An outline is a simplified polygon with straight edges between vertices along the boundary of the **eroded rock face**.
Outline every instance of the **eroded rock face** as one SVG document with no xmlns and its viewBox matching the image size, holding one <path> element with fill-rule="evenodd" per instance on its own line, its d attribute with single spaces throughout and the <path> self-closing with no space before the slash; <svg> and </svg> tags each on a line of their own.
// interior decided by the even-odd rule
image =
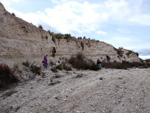
<svg viewBox="0 0 150 113">
<path fill-rule="evenodd" d="M 102 61 L 106 61 L 107 63 L 107 57 L 105 56 L 109 56 L 110 58 L 110 60 L 108 61 L 112 62 L 116 61 L 117 62 L 127 61 L 132 62 L 139 62 L 139 59 L 136 53 L 132 52 L 129 53 L 131 54 L 127 54 L 129 50 L 123 49 L 119 50 L 119 49 L 116 50 L 113 46 L 104 42 L 97 41 L 93 40 L 83 39 L 72 39 L 68 40 L 64 39 L 61 39 L 56 41 L 57 52 L 57 56 L 68 58 L 70 58 L 72 56 L 78 54 L 76 53 L 81 53 L 88 58 L 96 62 L 98 58 L 99 59 Z M 121 51 L 121 53 L 118 53 L 118 51 Z"/>
<path fill-rule="evenodd" d="M 134 61 L 139 62 L 139 59 L 135 53 L 133 53 L 127 56 L 127 54 L 126 56 L 127 50 L 124 52 L 122 57 L 118 57 L 118 54 L 114 47 L 110 45 L 103 42 L 98 42 L 93 40 L 83 39 L 68 39 L 70 40 L 62 39 L 57 39 L 55 43 L 52 41 L 52 37 L 49 34 L 49 33 L 21 19 L 16 17 L 5 10 L 4 6 L 0 3 L 0 63 L 17 63 L 22 62 L 26 60 L 30 60 L 40 62 L 40 64 L 45 54 L 49 54 L 48 60 L 49 59 L 54 60 L 51 56 L 51 51 L 53 47 L 56 47 L 56 52 L 57 50 L 55 61 L 56 59 L 65 58 L 69 58 L 74 55 L 75 55 L 80 52 L 81 53 L 83 53 L 85 57 L 92 59 L 94 62 L 98 59 L 102 60 L 106 60 L 106 55 L 110 56 L 110 61 L 115 61 L 119 62 L 123 61 L 123 60 L 132 62 Z"/>
<path fill-rule="evenodd" d="M 15 61 L 20 62 L 20 60 L 26 59 L 31 60 L 29 59 L 34 59 L 43 57 L 45 54 L 49 52 L 49 48 L 52 46 L 54 46 L 54 44 L 51 39 L 52 38 L 49 34 L 49 33 L 33 25 L 28 23 L 21 19 L 16 17 L 5 10 L 2 4 L 0 4 L 0 58 L 1 62 L 8 62 Z"/>
</svg>

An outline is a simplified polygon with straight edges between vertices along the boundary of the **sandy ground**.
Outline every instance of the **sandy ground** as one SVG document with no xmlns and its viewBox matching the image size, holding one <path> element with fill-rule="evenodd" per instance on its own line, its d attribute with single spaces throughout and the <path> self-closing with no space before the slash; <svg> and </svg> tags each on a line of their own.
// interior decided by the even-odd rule
<svg viewBox="0 0 150 113">
<path fill-rule="evenodd" d="M 0 113 L 150 113 L 150 68 L 148 69 L 132 69 L 126 70 L 108 69 L 104 69 L 97 71 L 60 71 L 57 73 L 52 73 L 51 71 L 45 70 L 43 76 L 37 76 L 32 80 L 25 82 L 21 83 L 17 86 L 5 91 L 0 91 Z"/>
</svg>

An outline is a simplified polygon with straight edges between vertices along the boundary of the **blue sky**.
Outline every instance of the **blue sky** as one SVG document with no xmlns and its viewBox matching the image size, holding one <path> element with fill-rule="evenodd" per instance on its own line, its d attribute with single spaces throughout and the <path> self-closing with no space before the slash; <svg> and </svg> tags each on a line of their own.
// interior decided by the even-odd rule
<svg viewBox="0 0 150 113">
<path fill-rule="evenodd" d="M 140 57 L 144 59 L 150 58 L 150 4 L 150 0 L 39 0 L 0 0 L 0 1 L 5 7 L 7 11 L 15 13 L 16 16 L 21 18 L 37 26 L 42 25 L 45 30 L 49 30 L 58 33 L 69 33 L 73 36 L 80 37 L 86 36 L 88 38 L 103 41 L 112 45 L 117 48 L 121 47 L 132 50 L 139 53 Z"/>
</svg>

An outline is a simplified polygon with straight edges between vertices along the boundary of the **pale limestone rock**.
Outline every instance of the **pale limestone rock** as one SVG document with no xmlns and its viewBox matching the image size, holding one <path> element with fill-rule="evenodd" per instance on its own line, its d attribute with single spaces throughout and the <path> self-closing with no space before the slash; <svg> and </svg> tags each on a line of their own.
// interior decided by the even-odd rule
<svg viewBox="0 0 150 113">
<path fill-rule="evenodd" d="M 123 61 L 123 60 L 132 62 L 134 61 L 139 62 L 139 59 L 136 54 L 133 53 L 128 56 L 126 54 L 128 50 L 125 50 L 124 54 L 122 58 L 118 58 L 118 55 L 114 47 L 104 42 L 98 42 L 94 40 L 82 39 L 67 39 L 69 40 L 63 39 L 57 39 L 55 43 L 52 40 L 52 36 L 50 36 L 48 32 L 37 27 L 21 19 L 16 17 L 5 10 L 4 6 L 0 3 L 0 63 L 10 63 L 8 64 L 21 63 L 26 60 L 33 61 L 31 62 L 36 61 L 37 63 L 41 63 L 43 58 L 45 54 L 48 54 L 48 60 L 51 60 L 55 62 L 62 59 L 69 58 L 79 53 L 83 53 L 84 56 L 96 62 L 98 58 L 102 61 L 106 61 L 106 55 L 110 56 L 110 60 L 111 62 L 115 61 L 119 62 Z M 57 50 L 56 56 L 55 58 L 51 57 L 52 52 L 51 52 L 53 47 L 56 47 L 56 52 Z"/>
</svg>

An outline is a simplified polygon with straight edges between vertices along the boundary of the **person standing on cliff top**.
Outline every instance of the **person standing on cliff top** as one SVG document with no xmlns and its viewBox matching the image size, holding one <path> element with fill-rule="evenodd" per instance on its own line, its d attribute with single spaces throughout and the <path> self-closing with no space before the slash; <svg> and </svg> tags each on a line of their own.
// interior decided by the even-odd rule
<svg viewBox="0 0 150 113">
<path fill-rule="evenodd" d="M 53 47 L 52 54 L 53 57 L 55 57 L 56 50 L 55 47 Z"/>
<path fill-rule="evenodd" d="M 48 62 L 47 58 L 48 54 L 47 53 L 44 57 L 43 61 L 44 65 L 44 69 L 45 67 L 47 70 Z"/>
</svg>

